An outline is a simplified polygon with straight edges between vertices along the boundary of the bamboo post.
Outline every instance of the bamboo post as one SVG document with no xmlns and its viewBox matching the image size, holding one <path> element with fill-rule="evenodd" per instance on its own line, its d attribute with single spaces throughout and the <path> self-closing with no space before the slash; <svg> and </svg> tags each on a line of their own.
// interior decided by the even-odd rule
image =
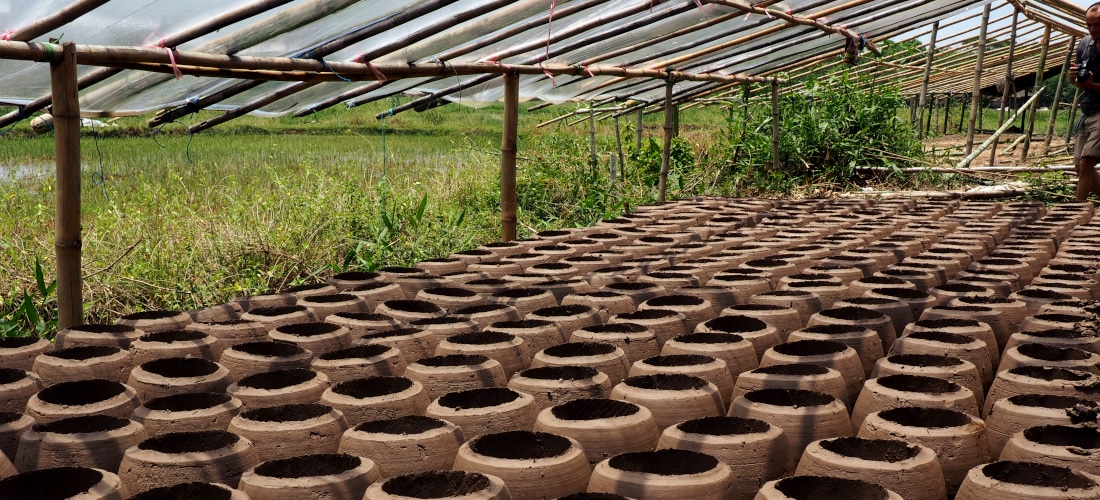
<svg viewBox="0 0 1100 500">
<path fill-rule="evenodd" d="M 973 87 L 972 105 L 970 112 L 966 146 L 966 153 L 969 155 L 974 149 L 974 142 L 975 128 L 978 115 L 981 111 L 981 83 L 987 32 L 991 8 L 989 4 L 986 4 L 983 10 L 982 19 L 980 27 L 975 66 L 975 75 Z"/>
<path fill-rule="evenodd" d="M 1019 11 L 1014 9 L 1009 42 L 1009 52 L 1006 64 L 1005 83 L 999 113 L 998 128 L 1004 124 L 1008 98 L 1015 93 L 1014 84 L 1014 77 L 1012 74 L 1016 47 L 1016 43 L 1018 28 Z M 990 165 L 996 165 L 995 160 L 997 152 L 997 140 L 995 140 L 992 145 L 990 160 Z"/>
<path fill-rule="evenodd" d="M 1040 88 L 1045 72 L 1047 58 L 1049 51 L 1049 45 L 1051 32 L 1051 28 L 1048 24 L 1045 29 L 1043 34 L 1039 64 L 1037 69 L 1034 87 L 1036 89 Z M 1037 103 L 1029 110 L 1028 123 L 1023 140 L 1021 159 L 1026 161 L 1029 153 L 1031 142 L 1031 136 L 1034 130 Z"/>
<path fill-rule="evenodd" d="M 643 113 L 644 109 L 640 107 L 635 110 L 636 115 L 635 120 L 636 118 L 636 151 L 640 151 L 642 146 L 643 134 Z"/>
<path fill-rule="evenodd" d="M 933 23 L 930 37 L 930 41 L 927 47 L 927 52 L 922 84 L 919 99 L 918 107 L 921 113 L 918 134 L 922 139 L 925 135 L 926 130 L 925 128 L 924 111 L 926 103 L 930 78 L 939 26 L 939 21 Z"/>
<path fill-rule="evenodd" d="M 1070 109 L 1070 113 L 1066 135 L 1066 145 L 1069 146 L 1076 122 L 1077 118 L 1076 116 L 1079 103 L 1082 96 L 1082 92 L 1081 89 L 1077 89 L 1074 96 Z"/>
<path fill-rule="evenodd" d="M 1071 37 L 1056 87 L 1054 102 L 1051 109 L 1044 141 L 1044 146 L 1043 155 L 1049 154 L 1050 147 L 1055 127 L 1057 114 L 1060 107 L 1063 91 L 1067 77 L 1069 64 L 1075 51 L 1074 49 L 1077 41 L 1076 37 Z"/>
<path fill-rule="evenodd" d="M 673 95 L 673 82 L 671 78 L 666 81 L 664 111 L 665 118 L 663 128 L 663 139 L 662 162 L 659 177 L 659 201 L 662 202 L 666 201 L 667 187 L 667 181 L 670 165 L 671 144 L 673 135 L 673 114 L 674 110 Z"/>
<path fill-rule="evenodd" d="M 519 75 L 515 73 L 506 73 L 504 77 L 504 110 L 501 153 L 501 195 L 502 217 L 502 241 L 511 241 L 516 238 L 517 226 L 516 162 L 517 151 Z"/>
<path fill-rule="evenodd" d="M 597 154 L 596 135 L 595 116 L 594 108 L 590 107 L 588 115 L 589 126 L 590 150 L 590 163 L 593 169 L 598 164 Z"/>
<path fill-rule="evenodd" d="M 943 114 L 943 130 L 942 134 L 947 136 L 948 128 L 948 124 L 950 115 L 952 94 L 948 93 L 946 97 Z"/>
<path fill-rule="evenodd" d="M 63 329 L 83 323 L 81 261 L 81 187 L 80 112 L 77 85 L 76 43 L 66 42 L 58 58 L 50 63 L 56 155 L 56 207 L 55 244 L 58 309 L 58 329 Z"/>
<path fill-rule="evenodd" d="M 620 121 L 620 117 L 616 114 L 614 117 L 616 142 L 618 155 L 618 161 L 620 164 L 624 164 L 624 153 L 621 135 Z"/>
<path fill-rule="evenodd" d="M 993 144 L 995 140 L 1009 128 L 1011 127 L 1016 117 L 1026 109 L 1033 104 L 1039 94 L 1036 93 L 1022 106 L 1016 111 L 1010 119 L 1003 124 L 999 128 L 992 136 L 985 141 L 975 150 L 967 154 L 965 158 L 957 164 L 956 168 L 966 168 L 986 149 Z"/>
<path fill-rule="evenodd" d="M 776 170 L 781 169 L 779 151 L 780 140 L 779 89 L 779 85 L 777 80 L 772 80 L 771 85 L 772 126 L 772 169 Z"/>
</svg>

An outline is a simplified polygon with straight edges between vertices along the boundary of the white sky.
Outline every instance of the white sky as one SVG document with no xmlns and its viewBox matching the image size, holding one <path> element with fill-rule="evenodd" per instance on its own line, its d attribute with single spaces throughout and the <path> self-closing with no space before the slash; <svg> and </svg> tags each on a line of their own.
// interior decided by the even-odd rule
<svg viewBox="0 0 1100 500">
<path fill-rule="evenodd" d="M 942 29 L 937 37 L 941 40 L 964 31 L 968 33 L 970 37 L 976 36 L 980 23 L 980 17 Z M 999 29 L 1004 29 L 1006 33 L 1011 24 L 1011 18 L 1012 10 L 1010 6 L 994 9 L 991 13 L 991 23 L 989 29 L 990 33 L 994 33 Z M 1024 41 L 1041 38 L 1041 31 L 1021 34 L 1018 41 Z M 983 7 L 979 5 L 973 7 L 961 13 L 960 17 L 979 15 Z M 1085 8 L 1099 0 L 1068 0 L 1071 2 Z M 930 36 L 926 33 L 918 38 L 923 43 L 927 43 Z M 914 32 L 919 33 L 930 30 L 930 25 Z M 1007 18 L 997 23 L 993 20 L 1007 16 Z M 942 26 L 950 22 L 951 18 L 941 22 Z M 904 35 L 895 39 L 905 39 L 912 35 Z M 995 38 L 1006 39 L 1007 35 Z"/>
</svg>

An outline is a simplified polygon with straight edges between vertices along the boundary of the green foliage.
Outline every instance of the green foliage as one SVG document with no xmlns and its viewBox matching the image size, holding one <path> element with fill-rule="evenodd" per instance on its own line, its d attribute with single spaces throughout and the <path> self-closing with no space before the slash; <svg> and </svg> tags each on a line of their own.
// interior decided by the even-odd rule
<svg viewBox="0 0 1100 500">
<path fill-rule="evenodd" d="M 642 143 L 642 147 L 638 149 L 632 144 L 627 147 L 629 160 L 634 166 L 633 174 L 636 180 L 645 185 L 656 187 L 659 181 L 659 176 L 663 159 L 663 145 L 652 137 Z M 671 143 L 668 184 L 678 186 L 682 189 L 684 176 L 696 167 L 696 158 L 691 146 L 686 140 L 680 137 L 674 137 Z"/>
<path fill-rule="evenodd" d="M 373 271 L 387 265 L 411 265 L 422 260 L 471 246 L 475 235 L 463 230 L 468 208 L 460 207 L 456 213 L 430 216 L 427 212 L 430 197 L 426 192 L 418 202 L 413 203 L 414 199 L 408 196 L 400 196 L 386 189 L 388 196 L 382 196 L 375 221 L 365 227 L 353 238 L 355 245 L 345 256 L 341 270 Z"/>
<path fill-rule="evenodd" d="M 47 285 L 40 261 L 36 256 L 34 263 L 34 287 L 31 291 L 23 290 L 21 300 L 17 300 L 14 304 L 14 310 L 4 317 L 0 317 L 0 337 L 23 336 L 33 335 L 38 336 L 51 335 L 57 331 L 56 302 L 56 280 L 51 280 Z"/>
<path fill-rule="evenodd" d="M 909 123 L 898 115 L 897 109 L 905 103 L 895 86 L 884 83 L 872 85 L 870 90 L 860 90 L 845 72 L 837 76 L 807 82 L 801 91 L 783 96 L 780 102 L 781 133 L 779 146 L 781 174 L 767 167 L 771 163 L 772 119 L 768 106 L 750 107 L 746 113 L 740 106 L 735 108 L 728 126 L 729 141 L 718 152 L 731 168 L 732 174 L 744 176 L 753 170 L 752 182 L 759 190 L 786 192 L 800 184 L 828 185 L 838 189 L 862 185 L 866 179 L 855 171 L 855 167 L 886 167 L 893 170 L 908 165 L 907 158 L 922 158 L 922 148 Z"/>
</svg>

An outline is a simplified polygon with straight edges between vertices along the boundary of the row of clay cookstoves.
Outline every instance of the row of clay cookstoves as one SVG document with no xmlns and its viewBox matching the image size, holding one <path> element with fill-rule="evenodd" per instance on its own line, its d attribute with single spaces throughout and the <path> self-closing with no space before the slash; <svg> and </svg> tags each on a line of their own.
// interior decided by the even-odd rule
<svg viewBox="0 0 1100 500">
<path fill-rule="evenodd" d="M 590 228 L 540 233 L 535 239 L 493 244 L 407 267 L 338 274 L 323 282 L 189 312 L 152 311 L 67 329 L 54 340 L 0 338 L 0 498 L 561 498 L 915 499 L 1100 498 L 1100 435 L 1095 426 L 1100 379 L 1100 337 L 1096 332 L 1100 232 L 1090 205 L 842 200 L 781 201 L 707 198 L 650 206 Z"/>
</svg>

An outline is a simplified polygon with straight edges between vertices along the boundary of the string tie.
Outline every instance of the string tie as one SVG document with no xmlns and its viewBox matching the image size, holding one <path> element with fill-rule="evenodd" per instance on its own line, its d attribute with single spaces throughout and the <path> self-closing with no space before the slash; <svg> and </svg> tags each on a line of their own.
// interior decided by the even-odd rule
<svg viewBox="0 0 1100 500">
<path fill-rule="evenodd" d="M 184 76 L 177 64 L 175 53 L 175 48 L 166 46 L 167 38 L 162 38 L 157 42 L 157 47 L 165 50 L 169 58 L 176 80 L 180 80 Z"/>
<path fill-rule="evenodd" d="M 541 61 L 537 61 L 537 65 L 542 71 L 551 81 L 552 87 L 556 87 L 556 81 L 554 75 L 547 69 L 543 65 Z"/>
<path fill-rule="evenodd" d="M 388 80 L 371 62 L 367 61 L 366 63 L 369 69 L 372 71 L 379 82 L 383 82 Z"/>
<path fill-rule="evenodd" d="M 551 2 L 548 19 L 548 31 L 545 52 L 546 59 L 548 60 L 550 57 L 549 51 L 552 38 L 552 26 L 554 11 L 557 4 L 557 0 L 552 0 Z"/>
<path fill-rule="evenodd" d="M 352 80 L 345 77 L 336 72 L 329 64 L 329 63 L 322 58 L 321 57 L 320 61 L 326 69 L 338 78 L 346 82 L 352 82 Z"/>
<path fill-rule="evenodd" d="M 14 29 L 10 29 L 2 33 L 0 33 L 0 40 L 7 41 L 11 41 L 11 37 L 15 34 L 15 30 Z"/>
</svg>

